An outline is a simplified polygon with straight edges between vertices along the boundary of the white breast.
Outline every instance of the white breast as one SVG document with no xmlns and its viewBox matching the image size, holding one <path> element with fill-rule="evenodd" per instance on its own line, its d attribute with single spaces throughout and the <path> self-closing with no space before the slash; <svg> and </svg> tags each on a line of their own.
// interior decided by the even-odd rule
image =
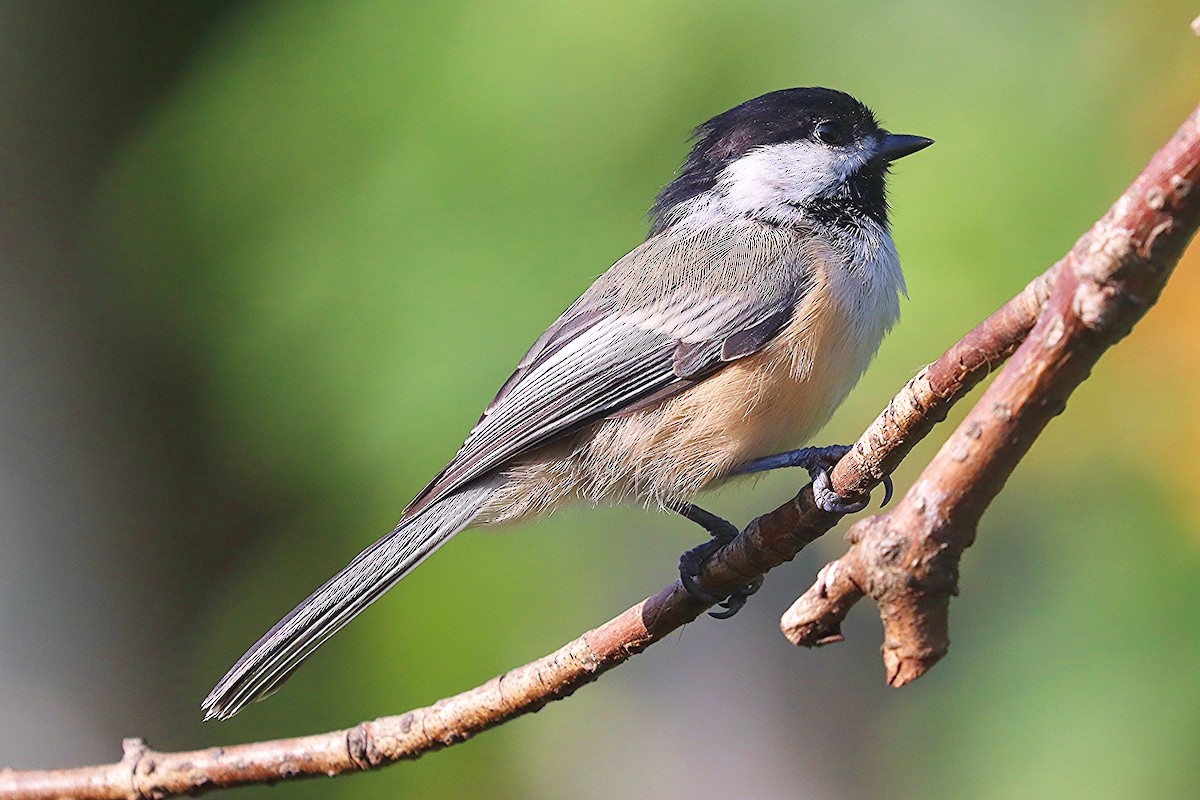
<svg viewBox="0 0 1200 800">
<path fill-rule="evenodd" d="M 852 229 L 838 232 L 833 237 L 834 246 L 841 258 L 845 268 L 833 271 L 829 277 L 834 298 L 846 309 L 849 336 L 859 344 L 861 367 L 854 380 L 860 377 L 888 331 L 894 326 L 899 317 L 899 295 L 908 295 L 898 256 L 891 234 L 877 223 L 866 221 Z"/>
</svg>

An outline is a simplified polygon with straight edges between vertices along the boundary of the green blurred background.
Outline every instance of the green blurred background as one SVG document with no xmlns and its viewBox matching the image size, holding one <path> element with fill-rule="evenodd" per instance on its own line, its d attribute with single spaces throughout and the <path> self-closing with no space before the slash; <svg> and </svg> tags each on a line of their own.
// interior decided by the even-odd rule
<svg viewBox="0 0 1200 800">
<path fill-rule="evenodd" d="M 156 748 L 181 749 L 324 730 L 425 704 L 543 654 L 673 579 L 676 555 L 701 537 L 682 520 L 635 509 L 576 509 L 519 530 L 462 535 L 324 648 L 278 695 L 227 723 L 200 725 L 199 701 L 235 658 L 281 615 L 381 532 L 449 456 L 529 342 L 598 274 L 644 237 L 646 208 L 683 158 L 689 128 L 733 104 L 778 87 L 826 84 L 868 102 L 891 130 L 934 137 L 938 145 L 899 165 L 892 181 L 894 228 L 911 289 L 901 324 L 821 441 L 850 441 L 910 375 L 1070 247 L 1198 101 L 1200 45 L 1187 28 L 1200 6 L 1181 2 L 617 2 L 5 2 L 0 10 L 0 767 L 70 766 L 116 759 L 120 736 L 145 735 Z M 1193 798 L 1200 780 L 1200 421 L 1200 260 L 1194 247 L 1148 320 L 1105 360 L 1010 481 L 966 558 L 950 656 L 926 678 L 899 692 L 884 687 L 874 609 L 856 609 L 845 644 L 815 652 L 793 650 L 776 630 L 777 616 L 843 546 L 835 533 L 775 575 L 735 621 L 694 624 L 578 695 L 466 744 L 377 774 L 274 788 L 272 797 Z M 790 496 L 798 478 L 779 474 L 709 502 L 741 522 Z M 895 477 L 903 489 L 946 433 L 941 429 Z"/>
</svg>

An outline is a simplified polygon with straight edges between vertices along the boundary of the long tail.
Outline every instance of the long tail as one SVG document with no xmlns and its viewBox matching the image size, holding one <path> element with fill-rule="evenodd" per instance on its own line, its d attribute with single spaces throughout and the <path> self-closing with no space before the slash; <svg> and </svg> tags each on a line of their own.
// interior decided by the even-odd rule
<svg viewBox="0 0 1200 800">
<path fill-rule="evenodd" d="M 497 488 L 495 481 L 486 479 L 465 487 L 399 524 L 395 530 L 369 547 L 280 621 L 238 660 L 202 703 L 206 719 L 228 719 L 254 700 L 262 699 L 280 686 L 305 658 L 453 536 L 471 523 Z"/>
</svg>

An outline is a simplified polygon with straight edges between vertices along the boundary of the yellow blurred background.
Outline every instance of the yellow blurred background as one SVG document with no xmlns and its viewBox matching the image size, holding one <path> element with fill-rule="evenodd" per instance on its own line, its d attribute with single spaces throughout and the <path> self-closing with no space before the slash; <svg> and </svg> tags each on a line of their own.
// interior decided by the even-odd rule
<svg viewBox="0 0 1200 800">
<path fill-rule="evenodd" d="M 684 157 L 690 128 L 738 102 L 780 87 L 823 84 L 856 94 L 894 131 L 931 136 L 937 145 L 898 164 L 891 182 L 894 230 L 910 287 L 901 324 L 820 442 L 851 441 L 908 377 L 1062 254 L 1103 211 L 1199 100 L 1200 43 L 1187 28 L 1200 5 L 1171 2 L 653 2 L 11 2 L 0 6 L 0 767 L 72 766 L 117 759 L 120 737 L 143 734 L 155 748 L 180 749 L 321 731 L 434 701 L 543 654 L 673 579 L 677 555 L 704 537 L 685 520 L 637 509 L 576 509 L 518 530 L 462 535 L 322 649 L 277 695 L 227 723 L 201 725 L 198 702 L 255 637 L 394 522 L 407 501 L 448 458 L 527 345 L 593 278 L 645 236 L 646 209 Z M 966 556 L 948 658 L 923 680 L 898 692 L 884 687 L 875 612 L 865 604 L 850 617 L 847 643 L 815 652 L 793 650 L 777 632 L 777 616 L 843 546 L 836 532 L 775 574 L 734 621 L 701 620 L 570 699 L 453 749 L 370 775 L 275 788 L 272 797 L 613 798 L 1194 798 L 1200 781 L 1200 335 L 1200 255 L 1194 246 L 1146 322 L 1106 358 L 1014 475 Z M 775 474 L 708 503 L 741 523 L 791 496 L 800 478 Z M 902 491 L 948 430 L 940 428 L 895 477 Z"/>
</svg>

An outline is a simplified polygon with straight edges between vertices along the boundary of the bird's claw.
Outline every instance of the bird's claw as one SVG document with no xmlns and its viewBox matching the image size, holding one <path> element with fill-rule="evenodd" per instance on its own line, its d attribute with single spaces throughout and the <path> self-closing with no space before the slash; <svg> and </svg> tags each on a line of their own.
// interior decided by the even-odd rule
<svg viewBox="0 0 1200 800">
<path fill-rule="evenodd" d="M 804 467 L 808 472 L 813 485 L 814 500 L 821 509 L 829 513 L 850 514 L 864 510 L 869 504 L 869 496 L 860 501 L 849 501 L 834 490 L 831 483 L 831 471 L 836 465 L 853 447 L 845 445 L 833 445 L 825 448 L 809 448 L 810 454 Z M 893 497 L 894 485 L 889 474 L 883 478 L 884 495 L 880 507 L 886 506 Z"/>
<path fill-rule="evenodd" d="M 731 594 L 723 600 L 716 604 L 724 610 L 718 611 L 712 610 L 708 612 L 709 616 L 718 619 L 727 619 L 735 615 L 745 605 L 747 598 L 757 592 L 763 584 L 763 578 L 760 576 Z"/>
<path fill-rule="evenodd" d="M 816 471 L 812 478 L 812 489 L 815 502 L 823 510 L 830 513 L 849 514 L 856 513 L 866 508 L 869 503 L 869 498 L 859 501 L 847 501 L 831 487 L 830 470 L 823 468 Z"/>
<path fill-rule="evenodd" d="M 712 610 L 708 612 L 709 616 L 718 619 L 727 619 L 735 615 L 745 604 L 747 599 L 761 588 L 763 581 L 761 576 L 723 598 L 710 594 L 700 587 L 696 580 L 708 558 L 731 540 L 716 536 L 713 539 L 681 554 L 679 565 L 680 583 L 688 594 L 697 600 L 706 604 L 718 606 L 721 610 Z"/>
</svg>

